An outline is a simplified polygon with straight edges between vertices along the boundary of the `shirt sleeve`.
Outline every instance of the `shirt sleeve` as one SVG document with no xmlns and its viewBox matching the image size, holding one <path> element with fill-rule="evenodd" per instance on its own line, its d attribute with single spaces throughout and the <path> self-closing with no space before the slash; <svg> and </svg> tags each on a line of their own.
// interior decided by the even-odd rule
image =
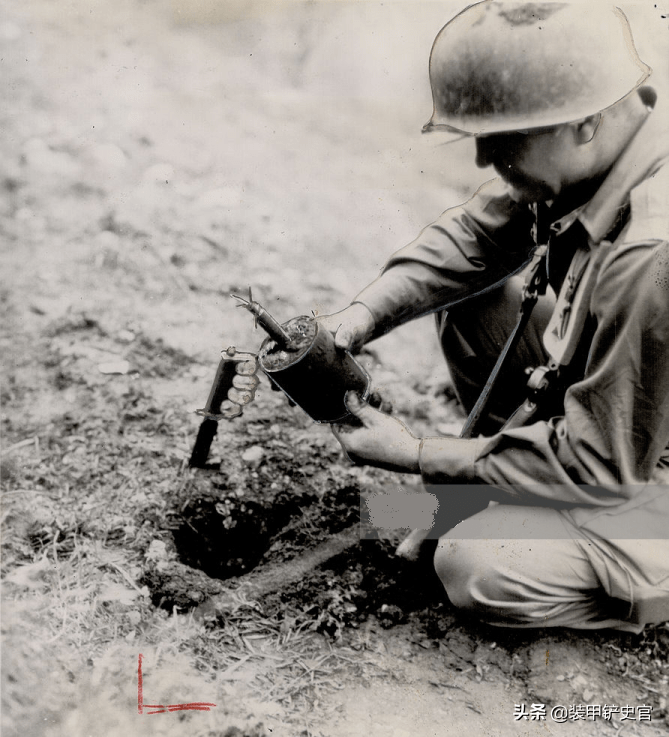
<svg viewBox="0 0 669 737">
<path fill-rule="evenodd" d="M 375 337 L 398 325 L 430 312 L 451 306 L 503 282 L 527 264 L 535 244 L 532 234 L 534 214 L 529 205 L 520 205 L 512 200 L 500 179 L 484 184 L 469 201 L 458 207 L 447 210 L 439 219 L 422 231 L 416 240 L 394 254 L 386 264 L 380 276 L 360 293 L 354 301 L 364 304 L 374 316 L 376 324 Z"/>
<path fill-rule="evenodd" d="M 449 444 L 439 437 L 423 440 L 420 465 L 426 482 L 434 485 L 456 480 L 493 485 L 500 500 L 536 504 L 539 497 L 556 506 L 616 506 L 634 495 L 639 486 L 660 481 L 654 476 L 669 443 L 669 243 L 627 246 L 616 250 L 603 261 L 589 307 L 597 323 L 584 378 L 566 391 L 563 417 L 499 433 L 487 439 L 463 440 Z M 467 469 L 463 469 L 461 457 L 469 455 L 474 457 Z"/>
</svg>

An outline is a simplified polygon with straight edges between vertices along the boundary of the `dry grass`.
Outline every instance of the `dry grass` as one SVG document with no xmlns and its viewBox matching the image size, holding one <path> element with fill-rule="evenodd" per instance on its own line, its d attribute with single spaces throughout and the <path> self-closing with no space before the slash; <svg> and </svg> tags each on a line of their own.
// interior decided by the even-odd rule
<svg viewBox="0 0 669 737">
<path fill-rule="evenodd" d="M 148 591 L 137 586 L 132 575 L 133 560 L 117 549 L 107 548 L 74 535 L 71 553 L 64 559 L 58 555 L 56 543 L 43 548 L 33 561 L 13 568 L 5 578 L 3 590 L 4 684 L 3 730 L 5 734 L 37 734 L 38 724 L 47 723 L 43 735 L 87 735 L 94 724 L 104 723 L 106 736 L 137 728 L 137 655 L 144 654 L 144 687 L 146 703 L 180 703 L 209 700 L 218 706 L 209 713 L 183 715 L 158 733 L 148 726 L 145 734 L 183 734 L 182 718 L 189 719 L 190 734 L 203 736 L 235 726 L 244 727 L 250 719 L 271 724 L 275 734 L 294 734 L 295 727 L 315 708 L 322 713 L 329 692 L 340 687 L 336 677 L 343 660 L 354 653 L 345 648 L 334 648 L 326 639 L 312 631 L 314 622 L 304 617 L 266 616 L 258 605 L 230 592 L 233 605 L 226 613 L 224 622 L 198 622 L 192 614 L 170 613 L 151 606 Z"/>
<path fill-rule="evenodd" d="M 161 4 L 131 0 L 60 3 L 36 0 L 8 7 L 0 31 L 8 104 L 2 107 L 0 230 L 3 238 L 2 349 L 2 728 L 4 737 L 133 737 L 147 735 L 210 737 L 315 737 L 338 716 L 340 687 L 360 674 L 390 676 L 371 657 L 362 634 L 358 651 L 317 634 L 318 617 L 294 603 L 264 609 L 233 590 L 226 616 L 204 621 L 183 610 L 156 607 L 142 581 L 156 549 L 166 549 L 175 561 L 172 533 L 191 488 L 183 469 L 199 422 L 189 411 L 203 404 L 221 347 L 255 348 L 259 340 L 245 317 L 229 308 L 228 292 L 249 286 L 282 318 L 338 309 L 375 275 L 385 256 L 475 184 L 466 149 L 451 149 L 450 159 L 418 143 L 418 130 L 427 117 L 424 64 L 419 56 L 398 85 L 387 76 L 399 56 L 425 52 L 444 9 L 430 2 L 407 23 L 400 4 L 360 4 L 310 3 L 301 18 L 295 3 L 257 19 L 208 28 L 173 27 Z M 374 367 L 375 378 L 394 394 L 396 410 L 426 428 L 449 418 L 437 414 L 433 390 L 444 376 L 429 325 L 417 323 L 378 344 L 384 367 Z M 665 631 L 657 627 L 631 646 L 615 640 L 615 664 L 641 692 L 663 698 L 667 683 Z M 278 423 L 285 447 L 318 457 L 330 439 L 298 414 L 284 422 L 277 397 L 265 389 L 242 431 Z M 137 715 L 137 657 L 144 654 L 144 694 L 157 703 L 214 702 L 212 711 L 147 716 Z M 340 609 L 351 605 L 331 574 L 319 583 Z M 339 40 L 355 31 L 358 54 L 336 57 Z M 105 375 L 98 367 L 111 361 L 128 361 L 129 374 Z M 463 657 L 440 667 L 471 669 L 472 645 Z M 217 440 L 219 453 L 230 452 L 224 432 Z M 470 636 L 453 631 L 452 650 Z M 394 662 L 402 665 L 409 634 Z M 382 86 L 390 100 L 375 98 Z M 392 42 L 382 40 L 381 21 Z"/>
</svg>

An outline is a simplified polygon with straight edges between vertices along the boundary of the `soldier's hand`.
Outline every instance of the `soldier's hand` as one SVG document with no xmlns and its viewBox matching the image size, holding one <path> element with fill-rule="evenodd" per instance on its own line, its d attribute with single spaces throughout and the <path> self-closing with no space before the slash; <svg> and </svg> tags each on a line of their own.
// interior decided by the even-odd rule
<svg viewBox="0 0 669 737">
<path fill-rule="evenodd" d="M 358 352 L 370 338 L 375 327 L 375 319 L 367 307 L 361 303 L 355 302 L 348 307 L 336 313 L 316 318 L 319 323 L 333 334 L 335 338 L 335 345 L 339 348 L 348 350 L 354 353 Z"/>
<path fill-rule="evenodd" d="M 416 438 L 402 422 L 381 412 L 362 402 L 355 392 L 348 392 L 346 396 L 346 405 L 357 421 L 356 423 L 344 423 L 332 426 L 332 431 L 351 461 L 361 465 L 371 465 L 393 471 L 419 473 L 419 459 L 420 439 Z"/>
<path fill-rule="evenodd" d="M 233 377 L 232 386 L 228 391 L 227 398 L 221 405 L 221 413 L 231 418 L 241 415 L 243 407 L 247 405 L 254 399 L 259 380 L 256 374 L 258 365 L 256 359 L 238 363 L 235 368 L 237 374 Z"/>
</svg>

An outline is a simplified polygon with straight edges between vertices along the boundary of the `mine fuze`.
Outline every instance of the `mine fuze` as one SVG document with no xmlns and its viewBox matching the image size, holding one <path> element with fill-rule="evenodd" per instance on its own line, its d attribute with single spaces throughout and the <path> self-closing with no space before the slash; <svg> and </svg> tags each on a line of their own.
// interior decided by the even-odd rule
<svg viewBox="0 0 669 737">
<path fill-rule="evenodd" d="M 370 379 L 367 373 L 350 353 L 335 347 L 334 338 L 330 332 L 321 327 L 315 318 L 307 316 L 295 317 L 281 325 L 256 301 L 234 295 L 254 316 L 257 322 L 268 334 L 258 353 L 259 365 L 271 381 L 316 422 L 323 423 L 341 422 L 350 416 L 344 400 L 347 390 L 357 391 L 365 400 L 369 392 Z"/>
<path fill-rule="evenodd" d="M 256 326 L 260 325 L 268 335 L 261 345 L 257 354 L 239 352 L 232 346 L 223 351 L 206 405 L 197 412 L 203 418 L 189 463 L 191 467 L 205 467 L 213 439 L 216 434 L 219 419 L 232 419 L 242 413 L 242 407 L 236 404 L 233 409 L 222 410 L 222 405 L 226 400 L 240 362 L 257 360 L 260 367 L 275 387 L 283 391 L 292 402 L 303 410 L 317 423 L 343 422 L 352 417 L 345 403 L 346 391 L 354 390 L 365 400 L 369 397 L 371 381 L 366 371 L 350 353 L 335 346 L 333 335 L 319 324 L 318 320 L 310 316 L 297 316 L 281 324 L 259 303 L 253 300 L 250 288 L 248 299 L 235 295 L 230 295 L 239 301 L 239 305 L 253 314 Z"/>
</svg>

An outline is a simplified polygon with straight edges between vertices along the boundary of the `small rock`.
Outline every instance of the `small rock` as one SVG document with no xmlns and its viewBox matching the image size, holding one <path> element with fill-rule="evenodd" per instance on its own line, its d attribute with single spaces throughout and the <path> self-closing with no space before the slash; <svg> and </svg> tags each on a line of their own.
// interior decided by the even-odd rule
<svg viewBox="0 0 669 737">
<path fill-rule="evenodd" d="M 587 687 L 587 680 L 582 674 L 578 674 L 573 678 L 572 682 L 572 686 L 575 692 L 577 692 Z"/>
<path fill-rule="evenodd" d="M 127 329 L 123 329 L 119 331 L 117 336 L 119 340 L 123 341 L 128 343 L 134 341 L 136 337 L 135 333 Z"/>
<path fill-rule="evenodd" d="M 165 542 L 161 540 L 152 540 L 146 555 L 147 560 L 157 562 L 167 558 L 167 551 Z"/>
<path fill-rule="evenodd" d="M 241 456 L 243 461 L 250 463 L 257 463 L 261 461 L 264 456 L 264 449 L 260 446 L 256 445 L 248 448 Z"/>
<path fill-rule="evenodd" d="M 406 616 L 403 610 L 399 606 L 391 604 L 392 605 L 383 604 L 377 612 L 377 617 L 381 625 L 385 629 L 387 629 L 404 622 Z"/>
<path fill-rule="evenodd" d="M 109 375 L 125 375 L 131 372 L 131 364 L 126 360 L 121 360 L 117 361 L 107 362 L 98 365 L 98 369 L 101 373 Z"/>
</svg>

